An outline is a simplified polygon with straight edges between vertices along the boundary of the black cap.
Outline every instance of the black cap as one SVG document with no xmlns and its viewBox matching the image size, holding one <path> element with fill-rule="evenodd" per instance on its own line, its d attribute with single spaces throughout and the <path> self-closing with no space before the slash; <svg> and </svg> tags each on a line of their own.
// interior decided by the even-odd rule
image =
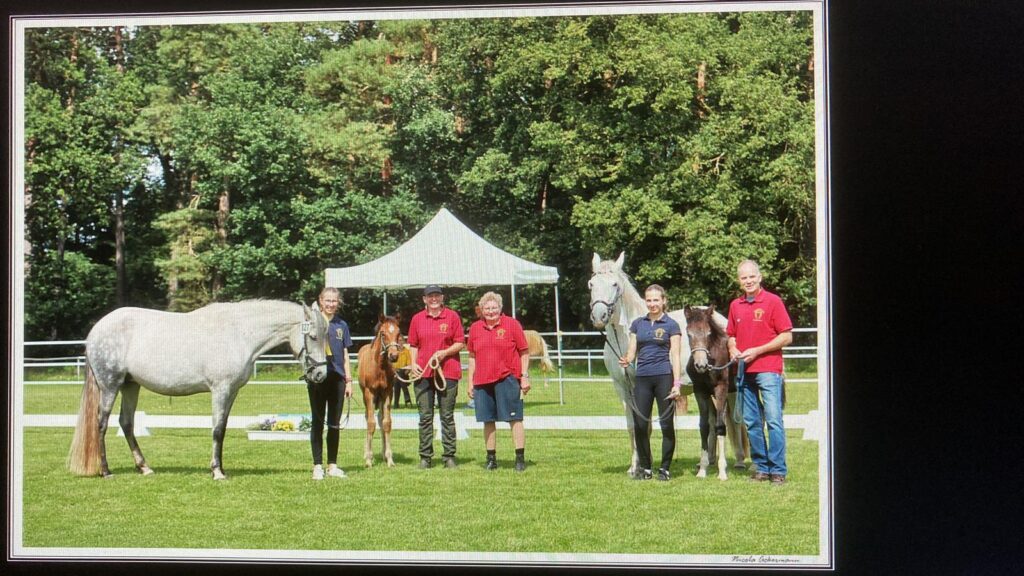
<svg viewBox="0 0 1024 576">
<path fill-rule="evenodd" d="M 432 285 L 428 285 L 424 288 L 423 295 L 425 296 L 434 293 L 444 294 L 440 286 L 431 284 Z"/>
</svg>

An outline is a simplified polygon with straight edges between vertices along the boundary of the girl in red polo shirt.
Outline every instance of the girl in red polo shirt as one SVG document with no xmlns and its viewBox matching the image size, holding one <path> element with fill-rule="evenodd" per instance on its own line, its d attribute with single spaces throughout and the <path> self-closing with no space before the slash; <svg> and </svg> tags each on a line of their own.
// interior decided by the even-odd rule
<svg viewBox="0 0 1024 576">
<path fill-rule="evenodd" d="M 483 318 L 471 324 L 467 346 L 472 383 L 468 391 L 469 398 L 474 400 L 476 421 L 484 423 L 485 444 L 487 453 L 485 469 L 494 471 L 498 467 L 496 456 L 496 421 L 505 421 L 510 423 L 515 451 L 514 471 L 521 472 L 525 470 L 525 432 L 523 424 L 523 397 L 530 389 L 528 370 L 529 355 L 527 342 L 521 324 L 515 319 L 502 314 L 502 297 L 494 292 L 486 292 L 478 302 Z"/>
</svg>

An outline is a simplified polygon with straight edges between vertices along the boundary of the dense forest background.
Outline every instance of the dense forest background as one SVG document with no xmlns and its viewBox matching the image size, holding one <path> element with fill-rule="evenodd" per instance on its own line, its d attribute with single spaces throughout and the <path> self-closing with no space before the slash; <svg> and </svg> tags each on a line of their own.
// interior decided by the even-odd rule
<svg viewBox="0 0 1024 576">
<path fill-rule="evenodd" d="M 99 317 L 117 306 L 130 305 L 184 311 L 209 303 L 256 297 L 312 301 L 322 286 L 324 268 L 355 265 L 382 256 L 409 238 L 443 206 L 490 242 L 520 257 L 559 268 L 562 329 L 586 328 L 591 253 L 610 259 L 626 251 L 626 268 L 640 287 L 654 281 L 668 287 L 672 306 L 712 303 L 723 308 L 736 293 L 735 266 L 742 257 L 758 259 L 769 287 L 783 295 L 798 326 L 815 324 L 815 157 L 813 24 L 811 12 L 740 13 L 30 29 L 26 31 L 25 334 L 27 340 L 81 339 Z M 555 310 L 550 287 L 517 288 L 517 312 L 527 327 L 552 330 Z M 363 335 L 381 310 L 380 292 L 345 290 L 343 316 Z M 407 315 L 421 306 L 417 292 L 387 295 Z M 453 293 L 453 306 L 466 316 L 479 290 Z"/>
</svg>

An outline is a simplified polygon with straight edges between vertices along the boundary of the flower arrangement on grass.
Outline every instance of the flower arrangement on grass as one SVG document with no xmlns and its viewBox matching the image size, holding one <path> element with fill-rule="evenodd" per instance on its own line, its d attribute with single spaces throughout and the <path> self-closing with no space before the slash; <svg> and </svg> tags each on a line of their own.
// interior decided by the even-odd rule
<svg viewBox="0 0 1024 576">
<path fill-rule="evenodd" d="M 279 419 L 276 417 L 270 417 L 248 426 L 248 430 L 261 431 L 279 431 L 284 432 L 309 431 L 312 427 L 312 422 L 308 417 L 303 416 L 297 427 L 291 419 Z"/>
<path fill-rule="evenodd" d="M 274 423 L 271 430 L 276 431 L 281 431 L 288 432 L 295 431 L 296 427 L 291 421 L 287 420 L 281 420 Z"/>
</svg>

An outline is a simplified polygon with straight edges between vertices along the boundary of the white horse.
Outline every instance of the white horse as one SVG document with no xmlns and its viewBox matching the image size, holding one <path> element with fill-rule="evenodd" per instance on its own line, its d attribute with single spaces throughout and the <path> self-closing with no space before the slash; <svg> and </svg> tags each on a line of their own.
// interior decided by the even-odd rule
<svg viewBox="0 0 1024 576">
<path fill-rule="evenodd" d="M 104 438 L 115 399 L 121 390 L 122 398 L 119 422 L 133 455 L 137 470 L 146 475 L 154 473 L 146 464 L 133 432 L 134 414 L 141 386 L 160 394 L 176 397 L 209 391 L 212 395 L 213 449 L 211 468 L 214 479 L 225 479 L 221 463 L 223 442 L 228 415 L 239 390 L 251 378 L 255 359 L 285 341 L 303 364 L 305 380 L 320 383 L 327 375 L 325 349 L 327 322 L 319 311 L 292 302 L 251 300 L 237 303 L 218 303 L 184 314 L 129 307 L 118 309 L 101 318 L 91 330 L 86 341 L 86 377 L 78 419 L 68 459 L 68 467 L 74 474 L 110 476 Z"/>
<path fill-rule="evenodd" d="M 631 407 L 635 380 L 635 372 L 632 366 L 623 369 L 619 364 L 619 357 L 625 354 L 628 347 L 628 328 L 633 319 L 648 314 L 643 298 L 636 289 L 629 278 L 622 270 L 625 255 L 623 251 L 615 261 L 604 260 L 595 252 L 592 261 L 592 276 L 588 284 L 591 293 L 590 304 L 590 317 L 595 328 L 605 330 L 604 360 L 606 368 L 613 381 L 615 389 L 623 403 L 632 452 L 631 464 L 627 472 L 632 478 L 638 469 L 638 457 L 634 427 L 634 415 Z M 669 316 L 678 322 L 683 333 L 686 333 L 686 319 L 682 308 L 668 312 Z M 682 338 L 680 348 L 680 366 L 685 366 L 690 356 L 690 347 L 686 338 Z M 733 446 L 739 463 L 744 461 L 742 443 L 737 447 L 736 440 L 739 435 L 733 434 Z M 691 393 L 693 388 L 689 376 L 683 373 L 683 395 Z M 715 455 L 702 450 L 702 462 L 715 462 Z M 724 328 L 728 320 L 716 311 L 714 320 Z"/>
</svg>

